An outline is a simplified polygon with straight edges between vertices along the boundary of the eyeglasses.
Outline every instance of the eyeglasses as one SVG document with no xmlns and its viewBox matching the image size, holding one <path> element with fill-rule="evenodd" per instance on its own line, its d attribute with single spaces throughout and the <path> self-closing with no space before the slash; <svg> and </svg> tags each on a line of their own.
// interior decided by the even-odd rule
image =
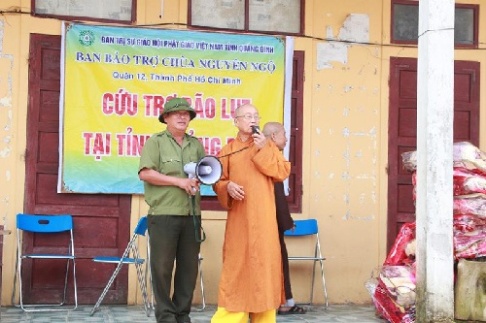
<svg viewBox="0 0 486 323">
<path fill-rule="evenodd" d="M 234 117 L 236 118 L 243 118 L 248 121 L 252 120 L 253 119 L 258 121 L 259 119 L 260 121 L 260 116 L 257 114 L 251 115 L 253 114 L 247 114 L 238 116 Z"/>
</svg>

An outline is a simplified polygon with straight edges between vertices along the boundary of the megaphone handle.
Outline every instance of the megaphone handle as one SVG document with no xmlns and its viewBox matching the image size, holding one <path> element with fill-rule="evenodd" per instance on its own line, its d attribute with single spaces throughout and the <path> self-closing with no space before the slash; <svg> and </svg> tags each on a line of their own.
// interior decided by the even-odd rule
<svg viewBox="0 0 486 323">
<path fill-rule="evenodd" d="M 206 238 L 206 236 L 203 228 L 202 227 L 200 222 L 195 213 L 195 196 L 191 194 L 191 199 L 192 213 L 194 226 L 195 234 L 195 238 L 197 242 L 203 242 Z"/>
<path fill-rule="evenodd" d="M 202 226 L 199 227 L 200 231 L 201 238 L 199 239 L 198 240 L 199 236 L 199 234 L 198 236 L 196 232 L 196 238 L 198 242 L 202 242 L 205 241 L 206 237 L 204 230 Z"/>
</svg>

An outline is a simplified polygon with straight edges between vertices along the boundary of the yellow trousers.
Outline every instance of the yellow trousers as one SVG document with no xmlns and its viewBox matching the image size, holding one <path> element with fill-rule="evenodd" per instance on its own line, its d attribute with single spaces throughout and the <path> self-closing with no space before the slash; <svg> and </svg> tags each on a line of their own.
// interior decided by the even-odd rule
<svg viewBox="0 0 486 323">
<path fill-rule="evenodd" d="M 249 318 L 251 323 L 276 323 L 276 310 L 274 309 L 268 311 L 257 313 L 233 312 L 228 311 L 222 307 L 218 307 L 216 312 L 212 318 L 210 323 L 248 323 Z"/>
</svg>

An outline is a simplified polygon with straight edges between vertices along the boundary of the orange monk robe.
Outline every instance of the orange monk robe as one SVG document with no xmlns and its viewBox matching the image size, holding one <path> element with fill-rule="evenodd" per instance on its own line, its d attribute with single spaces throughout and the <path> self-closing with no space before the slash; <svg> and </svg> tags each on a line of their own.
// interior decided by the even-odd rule
<svg viewBox="0 0 486 323">
<path fill-rule="evenodd" d="M 219 154 L 223 169 L 220 181 L 213 186 L 221 205 L 228 210 L 223 251 L 223 267 L 219 286 L 218 305 L 231 312 L 239 312 L 256 313 L 278 308 L 282 301 L 282 284 L 283 280 L 280 248 L 276 218 L 274 190 L 274 181 L 282 181 L 290 175 L 290 162 L 286 161 L 282 154 L 272 141 L 268 140 L 266 146 L 258 151 L 251 137 L 246 142 L 236 139 L 224 147 Z M 245 193 L 244 201 L 232 200 L 227 191 L 227 185 L 229 181 L 242 185 Z M 226 156 L 233 152 L 237 153 Z"/>
</svg>

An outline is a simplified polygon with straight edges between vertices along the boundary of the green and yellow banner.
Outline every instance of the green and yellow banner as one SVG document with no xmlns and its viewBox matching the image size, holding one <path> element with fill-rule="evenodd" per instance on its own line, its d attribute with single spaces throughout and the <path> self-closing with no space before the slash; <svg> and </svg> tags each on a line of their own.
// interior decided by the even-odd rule
<svg viewBox="0 0 486 323">
<path fill-rule="evenodd" d="M 197 112 L 197 117 L 190 123 L 189 132 L 200 139 L 209 155 L 215 155 L 237 133 L 233 121 L 234 109 L 244 103 L 252 103 L 257 107 L 262 118 L 261 125 L 268 121 L 283 121 L 285 58 L 285 44 L 282 38 L 277 37 L 128 27 L 116 27 L 66 23 L 63 32 L 61 111 L 60 166 L 58 192 L 67 193 L 94 193 L 143 194 L 143 185 L 137 175 L 140 153 L 145 141 L 153 134 L 165 130 L 165 125 L 157 121 L 165 102 L 172 97 L 182 97 L 188 100 Z M 210 189 L 206 188 L 201 192 L 205 195 L 211 195 Z"/>
</svg>

